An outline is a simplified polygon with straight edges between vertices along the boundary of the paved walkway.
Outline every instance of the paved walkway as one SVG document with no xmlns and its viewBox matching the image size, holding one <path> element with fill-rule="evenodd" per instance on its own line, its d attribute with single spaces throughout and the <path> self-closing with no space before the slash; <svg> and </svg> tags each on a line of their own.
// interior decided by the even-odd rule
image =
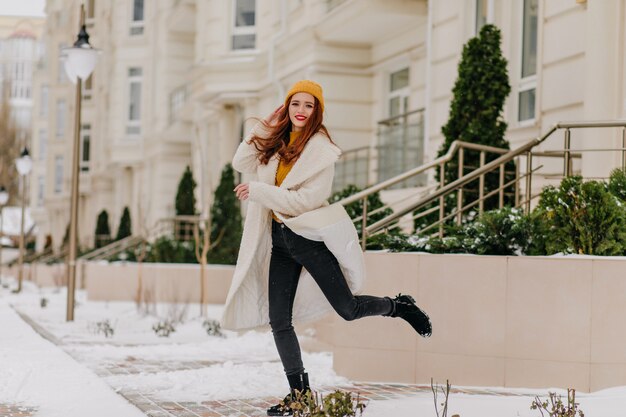
<svg viewBox="0 0 626 417">
<path fill-rule="evenodd" d="M 36 408 L 26 406 L 7 404 L 0 404 L 0 417 L 27 417 L 34 416 L 37 410 Z"/>
<path fill-rule="evenodd" d="M 217 401 L 176 402 L 162 400 L 149 393 L 136 390 L 121 390 L 117 392 L 148 416 L 155 417 L 252 417 L 266 416 L 266 408 L 277 403 L 280 398 L 258 398 Z M 63 346 L 56 338 L 24 314 L 20 314 L 21 318 L 42 336 L 63 349 L 77 361 L 89 367 L 99 376 L 104 378 L 115 375 L 166 372 L 204 368 L 216 363 L 209 361 L 153 361 L 132 357 L 96 364 L 87 361 Z M 431 392 L 431 386 L 425 385 L 368 383 L 354 383 L 348 387 L 335 386 L 321 387 L 319 391 L 324 394 L 338 390 L 348 390 L 365 401 L 384 401 L 405 398 Z M 0 404 L 0 417 L 27 417 L 36 415 L 37 408 L 21 404 Z M 460 392 L 468 394 L 517 395 L 485 389 L 475 389 L 467 390 L 451 389 L 453 393 Z"/>
</svg>

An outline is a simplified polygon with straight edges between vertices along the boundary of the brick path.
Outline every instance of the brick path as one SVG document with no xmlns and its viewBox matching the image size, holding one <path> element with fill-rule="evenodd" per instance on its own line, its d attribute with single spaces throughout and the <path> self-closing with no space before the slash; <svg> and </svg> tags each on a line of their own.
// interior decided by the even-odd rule
<svg viewBox="0 0 626 417">
<path fill-rule="evenodd" d="M 124 397 L 148 416 L 155 417 L 255 417 L 266 416 L 265 410 L 278 402 L 279 398 L 236 399 L 224 401 L 204 401 L 200 399 L 196 402 L 176 402 L 160 400 L 152 395 L 141 391 L 123 389 L 117 392 Z M 80 363 L 89 367 L 98 375 L 104 378 L 112 375 L 166 372 L 204 368 L 217 363 L 210 361 L 152 361 L 130 356 L 116 361 L 111 360 L 97 364 L 86 361 L 27 316 L 18 312 L 22 318 L 44 337 L 64 350 Z M 355 396 L 359 395 L 364 401 L 384 401 L 431 393 L 431 387 L 426 385 L 369 383 L 354 383 L 350 386 L 321 387 L 320 394 L 326 394 L 338 389 L 352 392 Z M 33 417 L 38 410 L 34 407 L 11 404 L 0 404 L 0 417 Z M 450 393 L 463 393 L 473 395 L 506 395 L 516 396 L 521 394 L 484 389 L 460 389 L 452 388 Z"/>
<path fill-rule="evenodd" d="M 33 407 L 25 406 L 10 404 L 0 404 L 0 417 L 27 417 L 34 416 L 37 410 L 37 409 Z"/>
</svg>

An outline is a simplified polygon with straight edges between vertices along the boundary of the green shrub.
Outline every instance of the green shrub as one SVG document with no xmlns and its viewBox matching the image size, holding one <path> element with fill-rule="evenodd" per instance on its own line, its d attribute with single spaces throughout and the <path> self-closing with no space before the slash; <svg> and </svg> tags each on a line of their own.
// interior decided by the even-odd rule
<svg viewBox="0 0 626 417">
<path fill-rule="evenodd" d="M 504 208 L 485 212 L 481 215 L 473 222 L 464 227 L 462 241 L 468 253 L 483 255 L 520 255 L 528 245 L 529 235 L 528 217 L 523 214 L 521 209 Z"/>
<path fill-rule="evenodd" d="M 391 209 L 387 208 L 371 215 L 371 212 L 384 206 L 384 205 L 380 198 L 380 193 L 376 192 L 368 196 L 367 201 L 368 212 L 367 221 L 368 226 L 388 216 L 394 212 Z M 329 198 L 329 202 L 332 204 L 361 191 L 362 190 L 354 185 L 349 185 L 341 191 L 335 193 Z M 346 211 L 352 219 L 362 216 L 363 212 L 363 200 L 359 200 L 345 206 Z M 360 236 L 362 225 L 362 221 L 358 220 L 355 224 L 357 230 Z"/>
<path fill-rule="evenodd" d="M 611 172 L 608 185 L 608 188 L 611 193 L 620 199 L 621 202 L 626 203 L 626 170 L 622 169 L 616 169 Z"/>
<path fill-rule="evenodd" d="M 507 62 L 502 53 L 500 31 L 496 26 L 489 24 L 482 27 L 479 34 L 464 45 L 458 68 L 458 75 L 453 88 L 453 97 L 450 104 L 449 119 L 441 130 L 445 138 L 436 157 L 446 154 L 452 144 L 456 140 L 502 148 L 509 149 L 509 144 L 505 137 L 507 125 L 502 116 L 504 104 L 511 89 L 508 77 Z M 479 167 L 480 152 L 469 150 L 465 151 L 463 175 Z M 478 180 L 464 186 L 463 206 L 478 198 Z M 446 184 L 458 179 L 459 162 L 455 159 L 446 164 L 445 177 Z M 485 174 L 485 194 L 499 187 L 499 176 L 497 172 Z M 485 199 L 485 209 L 489 210 L 498 206 L 498 195 Z M 456 206 L 456 195 L 446 199 L 446 213 L 450 213 Z M 515 167 L 513 163 L 507 163 L 506 170 L 505 183 L 513 178 Z M 505 195 L 505 204 L 512 203 L 514 189 L 510 188 Z M 497 158 L 496 154 L 487 154 L 486 163 Z M 436 180 L 440 181 L 440 174 L 437 169 Z"/>
<path fill-rule="evenodd" d="M 109 224 L 108 216 L 108 212 L 106 210 L 102 210 L 99 214 L 97 218 L 97 222 L 95 232 L 94 248 L 99 248 L 108 244 L 111 240 L 111 232 Z"/>
<path fill-rule="evenodd" d="M 211 208 L 211 243 L 216 242 L 218 238 L 221 238 L 217 246 L 208 252 L 208 262 L 214 264 L 235 264 L 237 259 L 243 230 L 240 204 L 233 190 L 235 186 L 235 180 L 233 168 L 229 163 L 224 168 L 221 174 L 221 179 L 215 193 L 214 202 Z"/>
<path fill-rule="evenodd" d="M 131 221 L 130 212 L 128 207 L 125 207 L 122 214 L 115 241 L 131 236 L 131 232 L 132 228 Z"/>
<path fill-rule="evenodd" d="M 150 247 L 144 262 L 167 263 L 198 263 L 195 254 L 195 244 L 193 241 L 185 242 L 168 237 L 159 237 Z"/>
<path fill-rule="evenodd" d="M 596 255 L 623 255 L 626 247 L 626 213 L 622 204 L 619 199 L 609 192 L 609 187 L 606 183 L 595 181 L 583 182 L 582 178 L 578 176 L 562 179 L 559 189 L 551 186 L 545 188 L 542 192 L 537 210 L 540 217 L 547 225 L 546 248 L 548 254 L 560 252 Z"/>
</svg>

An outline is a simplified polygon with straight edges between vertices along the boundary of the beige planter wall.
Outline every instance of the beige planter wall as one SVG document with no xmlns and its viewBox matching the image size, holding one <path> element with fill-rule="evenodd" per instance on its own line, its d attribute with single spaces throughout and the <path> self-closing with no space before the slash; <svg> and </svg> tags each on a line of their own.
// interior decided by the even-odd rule
<svg viewBox="0 0 626 417">
<path fill-rule="evenodd" d="M 574 258 L 470 256 L 460 255 L 396 254 L 369 251 L 366 255 L 368 278 L 366 294 L 393 296 L 399 292 L 412 294 L 432 318 L 434 335 L 428 339 L 418 338 L 406 322 L 389 318 L 368 318 L 348 323 L 335 316 L 326 324 L 318 328 L 319 337 L 334 347 L 334 368 L 340 375 L 359 380 L 429 383 L 431 377 L 438 381 L 450 380 L 455 385 L 526 387 L 572 387 L 586 392 L 626 384 L 626 322 L 626 304 L 622 301 L 626 288 L 626 258 L 578 257 Z"/>
<path fill-rule="evenodd" d="M 143 293 L 146 300 L 162 302 L 200 302 L 200 266 L 191 264 L 147 264 L 142 264 L 142 271 Z M 139 265 L 135 263 L 86 263 L 85 268 L 85 286 L 89 300 L 100 301 L 127 301 L 134 300 L 137 292 L 138 284 L 138 271 Z M 208 303 L 223 304 L 226 298 L 234 270 L 234 266 L 218 265 L 206 265 L 206 294 Z"/>
</svg>

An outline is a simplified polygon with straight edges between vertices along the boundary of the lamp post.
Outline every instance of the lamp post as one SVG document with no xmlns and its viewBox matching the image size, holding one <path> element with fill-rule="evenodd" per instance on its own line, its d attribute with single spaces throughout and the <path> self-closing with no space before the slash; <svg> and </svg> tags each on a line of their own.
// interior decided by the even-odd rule
<svg viewBox="0 0 626 417">
<path fill-rule="evenodd" d="M 64 48 L 62 52 L 65 59 L 65 69 L 70 80 L 76 84 L 75 104 L 76 108 L 74 130 L 71 189 L 70 223 L 69 234 L 69 251 L 67 261 L 67 308 L 66 321 L 74 321 L 75 291 L 77 247 L 77 229 L 78 213 L 79 179 L 80 132 L 81 120 L 81 93 L 82 81 L 87 79 L 95 67 L 99 51 L 93 48 L 89 43 L 89 39 L 84 22 L 85 17 L 84 6 L 80 7 L 80 30 L 76 40 L 72 47 Z"/>
<path fill-rule="evenodd" d="M 9 197 L 8 191 L 6 190 L 4 186 L 0 186 L 0 282 L 1 284 L 2 276 L 2 240 L 4 236 L 3 225 L 3 207 L 7 204 Z"/>
<path fill-rule="evenodd" d="M 23 277 L 23 263 L 25 244 L 24 228 L 25 218 L 26 185 L 28 175 L 32 168 L 32 160 L 29 154 L 27 147 L 24 147 L 20 157 L 16 159 L 16 167 L 21 178 L 22 185 L 21 198 L 20 234 L 19 245 L 18 268 L 18 286 L 15 292 L 21 293 Z"/>
</svg>

